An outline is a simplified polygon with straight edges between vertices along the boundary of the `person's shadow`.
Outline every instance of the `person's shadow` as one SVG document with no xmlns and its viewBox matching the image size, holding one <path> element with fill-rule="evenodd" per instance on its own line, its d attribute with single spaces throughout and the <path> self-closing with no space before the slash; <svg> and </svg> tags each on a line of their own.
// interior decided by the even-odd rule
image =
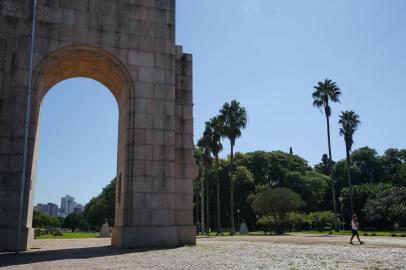
<svg viewBox="0 0 406 270">
<path fill-rule="evenodd" d="M 106 257 L 119 255 L 133 253 L 140 253 L 150 251 L 149 249 L 141 250 L 128 250 L 115 248 L 111 246 L 104 246 L 102 247 L 97 247 L 79 248 L 41 251 L 24 252 L 17 255 L 13 253 L 0 253 L 0 268 L 8 266 L 24 265 L 28 264 L 71 259 L 87 259 L 101 257 Z"/>
</svg>

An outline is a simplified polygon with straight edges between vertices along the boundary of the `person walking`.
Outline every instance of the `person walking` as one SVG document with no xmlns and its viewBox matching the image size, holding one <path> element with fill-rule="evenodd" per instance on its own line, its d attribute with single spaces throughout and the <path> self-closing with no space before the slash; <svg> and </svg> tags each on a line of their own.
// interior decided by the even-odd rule
<svg viewBox="0 0 406 270">
<path fill-rule="evenodd" d="M 352 217 L 351 225 L 352 231 L 352 235 L 349 244 L 354 245 L 353 240 L 356 235 L 357 237 L 357 238 L 361 245 L 365 243 L 360 239 L 359 234 L 358 232 L 359 228 L 358 218 L 356 214 L 353 214 Z"/>
</svg>

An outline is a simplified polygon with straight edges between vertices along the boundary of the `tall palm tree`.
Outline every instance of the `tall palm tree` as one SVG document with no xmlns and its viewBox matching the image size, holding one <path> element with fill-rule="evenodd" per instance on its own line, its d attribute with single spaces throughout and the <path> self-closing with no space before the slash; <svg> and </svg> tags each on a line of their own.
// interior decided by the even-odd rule
<svg viewBox="0 0 406 270">
<path fill-rule="evenodd" d="M 196 164 L 199 168 L 199 174 L 196 180 L 199 179 L 200 181 L 202 180 L 203 164 L 203 150 L 201 147 L 197 146 L 195 146 L 194 149 L 194 156 Z M 200 225 L 202 224 L 201 219 L 201 217 L 199 221 L 199 216 L 198 212 L 199 207 L 202 208 L 201 195 L 201 187 L 197 187 L 199 188 L 196 188 L 196 220 Z M 200 206 L 199 203 L 199 196 L 200 198 Z"/>
<path fill-rule="evenodd" d="M 201 231 L 204 235 L 205 231 L 205 212 L 204 207 L 205 203 L 204 192 L 204 183 L 206 179 L 206 175 L 207 169 L 210 166 L 211 160 L 210 142 L 208 137 L 205 133 L 202 138 L 198 141 L 197 145 L 203 150 L 202 161 L 203 165 L 202 167 L 203 169 L 201 175 L 201 195 L 200 193 L 201 201 Z M 209 213 L 208 211 L 207 209 L 207 213 Z"/>
<path fill-rule="evenodd" d="M 206 122 L 206 128 L 207 134 L 211 134 L 210 139 L 211 137 L 210 143 L 211 147 L 210 147 L 214 157 L 215 157 L 216 178 L 217 194 L 217 232 L 219 235 L 221 228 L 221 218 L 220 195 L 219 172 L 219 153 L 223 150 L 223 146 L 221 142 L 222 130 L 222 123 L 220 117 L 214 117 L 209 120 L 211 121 Z"/>
<path fill-rule="evenodd" d="M 341 126 L 340 131 L 340 135 L 345 137 L 344 138 L 346 146 L 346 154 L 347 168 L 348 182 L 350 193 L 350 200 L 351 214 L 355 213 L 354 212 L 353 197 L 353 192 L 351 180 L 350 164 L 351 166 L 350 153 L 354 142 L 353 140 L 353 136 L 359 125 L 361 123 L 359 119 L 359 115 L 352 111 L 346 111 L 341 113 L 339 123 Z"/>
<path fill-rule="evenodd" d="M 332 182 L 332 193 L 333 207 L 334 213 L 337 213 L 336 199 L 335 188 L 335 183 L 333 175 L 332 157 L 331 150 L 330 127 L 330 118 L 332 110 L 331 111 L 330 102 L 336 103 L 340 102 L 340 98 L 341 94 L 340 88 L 336 84 L 336 83 L 329 79 L 325 79 L 325 82 L 318 82 L 318 85 L 313 87 L 315 90 L 312 95 L 313 99 L 313 106 L 324 110 L 327 122 L 327 132 L 328 146 L 329 160 L 328 164 L 331 178 Z"/>
<path fill-rule="evenodd" d="M 230 209 L 231 213 L 230 217 L 231 233 L 235 233 L 235 225 L 234 202 L 234 148 L 237 137 L 238 139 L 242 134 L 242 129 L 245 129 L 248 121 L 246 109 L 240 106 L 240 103 L 235 100 L 232 100 L 231 103 L 225 103 L 220 111 L 220 119 L 222 123 L 222 137 L 226 137 L 230 140 L 231 152 L 230 159 L 231 157 L 231 168 L 230 191 Z"/>
</svg>

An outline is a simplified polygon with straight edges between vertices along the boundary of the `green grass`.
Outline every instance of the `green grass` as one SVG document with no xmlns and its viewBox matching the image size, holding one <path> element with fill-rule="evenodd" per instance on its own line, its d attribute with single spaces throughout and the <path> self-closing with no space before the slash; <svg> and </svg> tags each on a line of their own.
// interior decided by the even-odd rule
<svg viewBox="0 0 406 270">
<path fill-rule="evenodd" d="M 401 233 L 391 232 L 393 231 L 377 231 L 373 232 L 365 231 L 359 231 L 360 236 L 364 236 L 364 234 L 368 234 L 368 236 L 385 236 L 389 237 L 390 236 L 395 235 L 399 237 L 401 236 Z M 302 234 L 329 234 L 329 231 L 321 231 L 323 232 L 317 231 L 302 231 L 300 232 L 295 232 L 293 233 Z M 341 231 L 337 232 L 333 231 L 333 235 L 351 235 L 352 233 L 351 231 L 347 230 L 343 231 Z"/>
<path fill-rule="evenodd" d="M 393 236 L 400 237 L 406 237 L 406 235 L 403 231 L 403 233 L 390 231 L 378 231 L 374 232 L 364 231 L 359 231 L 360 236 L 366 236 L 363 234 L 368 234 L 368 236 L 376 236 L 395 237 Z M 309 230 L 309 231 L 287 232 L 285 233 L 288 234 L 292 235 L 299 234 L 314 234 L 325 235 L 329 234 L 330 231 L 325 231 Z M 353 233 L 349 230 L 344 230 L 346 231 L 341 231 L 337 232 L 333 231 L 333 235 L 350 235 Z M 265 234 L 264 231 L 255 231 L 248 234 L 251 236 L 258 236 L 271 235 L 269 234 Z M 223 233 L 218 236 L 230 236 L 230 232 L 223 232 Z M 217 232 L 212 232 L 208 236 L 213 237 L 217 236 Z M 239 236 L 239 233 L 236 233 L 235 236 Z"/>
<path fill-rule="evenodd" d="M 71 233 L 73 232 L 63 232 L 63 235 L 61 236 L 45 235 L 41 235 L 37 237 L 34 238 L 37 239 L 75 239 L 92 238 L 96 238 L 98 234 L 98 233 L 79 232 Z"/>
</svg>

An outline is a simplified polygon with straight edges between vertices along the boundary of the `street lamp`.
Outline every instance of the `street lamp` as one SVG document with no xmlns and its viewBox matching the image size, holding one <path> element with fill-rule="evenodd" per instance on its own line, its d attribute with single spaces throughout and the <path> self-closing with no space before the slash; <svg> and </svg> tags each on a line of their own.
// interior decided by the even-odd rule
<svg viewBox="0 0 406 270">
<path fill-rule="evenodd" d="M 239 226 L 240 228 L 240 218 L 239 213 L 240 215 L 240 211 L 241 210 L 237 209 L 237 218 L 238 222 L 237 227 L 238 233 L 240 230 Z"/>
<path fill-rule="evenodd" d="M 344 216 L 343 211 L 343 204 L 344 198 L 345 197 L 341 196 L 338 198 L 340 202 L 341 211 L 341 215 L 342 223 L 343 230 L 345 230 Z"/>
</svg>

